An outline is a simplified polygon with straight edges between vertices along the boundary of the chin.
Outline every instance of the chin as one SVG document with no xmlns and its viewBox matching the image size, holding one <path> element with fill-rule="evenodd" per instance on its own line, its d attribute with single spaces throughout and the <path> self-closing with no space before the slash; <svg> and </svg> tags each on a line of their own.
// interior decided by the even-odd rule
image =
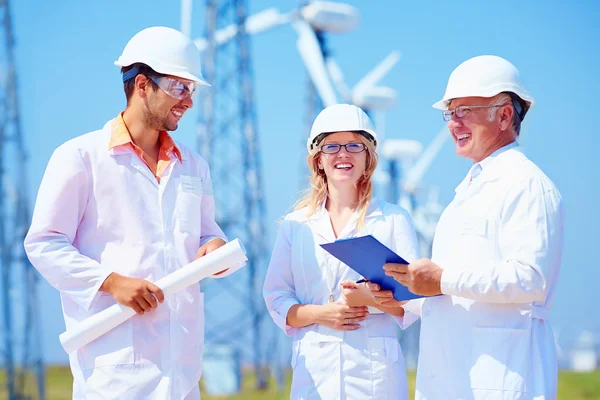
<svg viewBox="0 0 600 400">
<path fill-rule="evenodd" d="M 167 131 L 174 131 L 178 128 L 178 124 L 176 123 L 165 123 L 163 127 L 164 129 L 162 130 Z"/>
<path fill-rule="evenodd" d="M 333 179 L 332 178 L 332 182 L 339 183 L 350 183 L 355 185 L 358 183 L 359 179 L 359 177 L 355 177 L 346 176 L 342 177 L 337 177 Z"/>
</svg>

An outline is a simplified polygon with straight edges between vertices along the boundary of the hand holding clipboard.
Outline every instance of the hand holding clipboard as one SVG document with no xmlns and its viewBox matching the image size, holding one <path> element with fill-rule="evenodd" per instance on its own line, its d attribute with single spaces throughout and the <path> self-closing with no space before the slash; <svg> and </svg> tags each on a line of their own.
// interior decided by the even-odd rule
<svg viewBox="0 0 600 400">
<path fill-rule="evenodd" d="M 393 263 L 408 264 L 408 262 L 370 235 L 361 237 L 340 240 L 330 243 L 322 244 L 321 247 L 355 271 L 360 274 L 368 280 L 379 285 L 384 290 L 391 290 L 395 299 L 399 301 L 404 301 L 424 297 L 411 292 L 404 286 L 391 277 L 386 275 L 383 269 L 383 265 L 387 263 Z"/>
</svg>

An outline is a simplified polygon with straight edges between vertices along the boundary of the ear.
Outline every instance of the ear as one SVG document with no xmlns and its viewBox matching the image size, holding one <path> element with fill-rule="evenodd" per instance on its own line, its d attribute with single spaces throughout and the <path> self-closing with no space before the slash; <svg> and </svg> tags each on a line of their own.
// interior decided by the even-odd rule
<svg viewBox="0 0 600 400">
<path fill-rule="evenodd" d="M 145 75 L 139 74 L 138 74 L 135 79 L 135 87 L 134 91 L 137 92 L 140 97 L 143 98 L 147 97 L 147 94 L 151 87 L 149 83 L 148 79 Z"/>
<path fill-rule="evenodd" d="M 501 131 L 505 131 L 509 129 L 512 124 L 514 114 L 514 110 L 512 106 L 508 104 L 502 107 L 501 107 L 498 113 L 498 122 Z"/>
</svg>

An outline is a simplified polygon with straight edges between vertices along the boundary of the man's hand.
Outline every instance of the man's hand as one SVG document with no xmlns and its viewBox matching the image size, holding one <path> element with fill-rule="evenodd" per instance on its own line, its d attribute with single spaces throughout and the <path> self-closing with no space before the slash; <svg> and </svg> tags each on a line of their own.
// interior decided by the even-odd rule
<svg viewBox="0 0 600 400">
<path fill-rule="evenodd" d="M 367 307 L 363 306 L 359 307 L 353 307 L 343 303 L 344 299 L 342 302 L 335 302 L 326 304 L 319 306 L 318 310 L 315 317 L 317 323 L 338 330 L 354 330 L 359 328 L 360 326 L 359 322 L 364 320 L 369 313 Z"/>
<path fill-rule="evenodd" d="M 380 285 L 370 282 L 366 282 L 367 286 L 371 293 L 373 297 L 377 307 L 402 307 L 407 301 L 399 301 L 393 298 L 393 294 L 391 290 L 381 290 Z"/>
<path fill-rule="evenodd" d="M 395 264 L 391 263 L 383 265 L 386 275 L 391 276 L 396 280 L 408 288 L 412 293 L 420 295 L 431 296 L 441 294 L 441 278 L 443 269 L 428 259 L 421 259 L 409 264 Z"/>
<path fill-rule="evenodd" d="M 220 238 L 212 239 L 199 248 L 196 254 L 195 260 L 200 258 L 226 244 L 226 242 Z M 219 275 L 227 271 L 227 269 L 221 271 L 214 274 L 213 276 Z"/>
<path fill-rule="evenodd" d="M 164 299 L 163 291 L 159 287 L 148 281 L 141 279 L 128 277 L 115 273 L 111 273 L 100 287 L 100 290 L 109 293 L 119 303 L 134 309 L 137 314 L 142 315 L 146 312 L 150 311 L 158 306 L 158 302 L 163 303 Z"/>
</svg>

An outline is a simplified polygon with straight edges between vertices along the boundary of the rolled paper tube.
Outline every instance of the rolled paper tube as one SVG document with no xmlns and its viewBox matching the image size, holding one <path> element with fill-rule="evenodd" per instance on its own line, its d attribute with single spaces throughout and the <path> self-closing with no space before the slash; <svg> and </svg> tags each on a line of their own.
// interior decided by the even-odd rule
<svg viewBox="0 0 600 400">
<path fill-rule="evenodd" d="M 155 284 L 162 289 L 165 296 L 178 292 L 187 287 L 215 274 L 223 270 L 228 269 L 235 271 L 244 266 L 247 260 L 244 247 L 238 238 L 192 262 L 172 273 L 158 280 Z M 117 303 L 86 319 L 59 335 L 60 342 L 67 353 L 70 353 L 89 343 L 135 315 L 135 311 L 130 307 Z"/>
</svg>

